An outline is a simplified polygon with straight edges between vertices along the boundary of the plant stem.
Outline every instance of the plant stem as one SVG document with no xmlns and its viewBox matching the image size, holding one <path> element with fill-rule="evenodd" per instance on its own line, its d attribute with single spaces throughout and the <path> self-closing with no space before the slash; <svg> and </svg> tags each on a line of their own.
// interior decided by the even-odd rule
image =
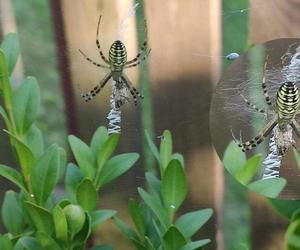
<svg viewBox="0 0 300 250">
<path fill-rule="evenodd" d="M 4 52 L 0 49 L 0 86 L 2 90 L 3 94 L 4 104 L 5 109 L 8 115 L 8 118 L 10 122 L 10 126 L 7 126 L 7 130 L 17 138 L 21 141 L 24 141 L 21 139 L 23 139 L 21 135 L 19 135 L 16 126 L 15 120 L 13 115 L 12 96 L 12 91 L 10 82 L 9 77 L 7 65 Z M 29 176 L 24 170 L 24 166 L 22 166 L 20 160 L 19 161 L 19 162 L 25 183 L 30 195 L 32 194 L 32 188 L 30 183 Z M 21 154 L 16 145 L 12 139 L 10 139 L 11 145 L 12 145 L 14 149 L 18 159 L 20 159 Z"/>
</svg>

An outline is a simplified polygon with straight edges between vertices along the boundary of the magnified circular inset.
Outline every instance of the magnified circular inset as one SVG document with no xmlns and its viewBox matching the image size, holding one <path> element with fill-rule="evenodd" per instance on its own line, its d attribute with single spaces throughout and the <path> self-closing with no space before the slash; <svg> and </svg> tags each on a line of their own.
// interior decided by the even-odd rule
<svg viewBox="0 0 300 250">
<path fill-rule="evenodd" d="M 223 161 L 225 168 L 241 183 L 264 196 L 283 199 L 300 199 L 300 139 L 300 99 L 299 95 L 300 75 L 300 39 L 276 39 L 254 47 L 250 49 L 233 62 L 224 74 L 217 87 L 213 96 L 210 113 L 210 126 L 212 139 L 218 154 Z"/>
</svg>

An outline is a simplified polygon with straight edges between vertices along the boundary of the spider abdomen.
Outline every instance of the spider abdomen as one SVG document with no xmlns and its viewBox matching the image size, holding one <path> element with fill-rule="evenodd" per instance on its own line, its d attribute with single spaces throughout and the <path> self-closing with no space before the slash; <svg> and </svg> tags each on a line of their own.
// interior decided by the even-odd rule
<svg viewBox="0 0 300 250">
<path fill-rule="evenodd" d="M 118 40 L 112 44 L 110 49 L 109 52 L 109 60 L 111 64 L 112 70 L 113 71 L 122 71 L 126 62 L 127 62 L 127 53 L 125 45 L 120 41 Z"/>
<path fill-rule="evenodd" d="M 281 120 L 289 121 L 294 118 L 294 117 L 299 106 L 299 91 L 297 87 L 294 83 L 290 82 L 286 82 L 281 85 L 277 93 L 276 100 L 276 105 L 279 118 Z"/>
</svg>

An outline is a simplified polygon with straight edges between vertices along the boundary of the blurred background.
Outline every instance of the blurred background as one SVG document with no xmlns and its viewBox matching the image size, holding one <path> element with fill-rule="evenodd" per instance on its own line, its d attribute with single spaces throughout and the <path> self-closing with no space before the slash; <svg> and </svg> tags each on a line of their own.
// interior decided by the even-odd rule
<svg viewBox="0 0 300 250">
<path fill-rule="evenodd" d="M 155 142 L 159 143 L 159 136 L 165 128 L 173 133 L 174 150 L 184 154 L 188 173 L 189 193 L 183 212 L 210 207 L 214 209 L 214 216 L 196 238 L 209 238 L 213 241 L 205 249 L 250 249 L 265 250 L 283 249 L 283 238 L 288 222 L 273 210 L 267 199 L 246 190 L 225 173 L 211 143 L 209 132 L 209 108 L 213 90 L 219 79 L 222 71 L 231 63 L 225 60 L 225 56 L 232 52 L 242 53 L 250 43 L 258 43 L 273 39 L 285 37 L 299 37 L 300 0 L 281 0 L 222 0 L 163 0 L 140 1 L 126 0 L 100 0 L 74 1 L 60 0 L 38 1 L 0 0 L 0 39 L 9 32 L 18 32 L 22 52 L 14 76 L 17 85 L 24 75 L 36 75 L 41 87 L 42 105 L 38 124 L 46 136 L 46 144 L 56 143 L 67 148 L 67 134 L 76 134 L 85 141 L 89 141 L 92 134 L 99 125 L 107 125 L 106 117 L 109 111 L 110 83 L 91 102 L 85 103 L 79 94 L 94 86 L 103 78 L 107 71 L 93 66 L 80 55 L 78 49 L 82 50 L 95 60 L 101 62 L 96 45 L 96 31 L 98 17 L 102 15 L 100 30 L 100 40 L 105 56 L 114 40 L 120 38 L 126 44 L 129 59 L 134 58 L 145 37 L 144 26 L 144 17 L 147 21 L 149 46 L 152 50 L 147 62 L 138 67 L 126 70 L 128 76 L 137 88 L 143 91 L 145 98 L 136 108 L 131 102 L 122 108 L 122 132 L 121 143 L 118 150 L 124 152 L 136 151 L 143 155 L 137 165 L 127 174 L 104 190 L 100 195 L 100 208 L 115 208 L 122 219 L 128 222 L 127 201 L 130 197 L 138 198 L 137 187 L 144 185 L 144 170 L 152 168 L 154 163 L 144 143 L 144 128 L 148 129 Z M 92 237 L 95 242 L 107 243 L 112 242 L 114 249 L 132 249 L 129 242 L 112 223 L 108 223 Z M 13 155 L 8 146 L 8 138 L 0 132 L 0 162 L 13 165 Z M 3 192 L 11 187 L 1 178 L 0 183 L 0 203 L 2 203 Z M 129 12 L 137 2 L 136 15 L 130 16 Z"/>
</svg>

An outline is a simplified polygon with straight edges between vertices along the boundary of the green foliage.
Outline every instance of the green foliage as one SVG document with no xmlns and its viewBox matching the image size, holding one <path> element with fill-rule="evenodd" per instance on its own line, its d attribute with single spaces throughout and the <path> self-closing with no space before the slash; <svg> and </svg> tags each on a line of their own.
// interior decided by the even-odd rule
<svg viewBox="0 0 300 250">
<path fill-rule="evenodd" d="M 10 34 L 0 46 L 6 51 L 0 50 L 0 88 L 3 99 L 3 106 L 0 106 L 0 114 L 4 121 L 6 126 L 5 132 L 9 135 L 11 145 L 15 153 L 19 169 L 0 164 L 0 175 L 13 183 L 20 189 L 20 194 L 12 191 L 7 191 L 1 209 L 1 213 L 4 225 L 9 234 L 0 236 L 0 249 L 23 249 L 81 250 L 85 249 L 87 239 L 94 230 L 117 213 L 113 210 L 96 210 L 99 203 L 99 191 L 105 185 L 113 181 L 132 167 L 139 157 L 138 153 L 126 153 L 113 155 L 118 143 L 119 135 L 114 134 L 109 136 L 106 128 L 102 127 L 98 128 L 92 138 L 90 146 L 73 135 L 69 136 L 69 142 L 77 163 L 68 163 L 66 153 L 64 149 L 54 144 L 44 150 L 44 139 L 36 121 L 40 104 L 40 90 L 36 79 L 28 76 L 16 90 L 11 89 L 10 75 L 18 57 L 19 48 L 16 35 Z M 65 174 L 66 197 L 60 198 L 55 197 L 55 188 Z M 110 249 L 110 246 L 98 246 L 93 249 Z"/>
<path fill-rule="evenodd" d="M 300 249 L 300 240 L 299 236 L 300 234 L 300 209 L 297 209 L 299 210 L 295 211 L 291 219 L 291 221 L 285 235 L 286 250 L 296 250 Z"/>
<path fill-rule="evenodd" d="M 262 157 L 261 155 L 255 155 L 246 161 L 245 153 L 241 151 L 241 150 L 233 140 L 228 146 L 225 151 L 223 157 L 223 163 L 226 169 L 241 183 L 246 186 L 250 189 L 258 193 L 271 198 L 276 198 L 284 188 L 286 184 L 286 180 L 282 178 L 259 180 L 251 182 L 257 173 L 261 165 L 261 161 Z"/>
<path fill-rule="evenodd" d="M 19 50 L 16 35 L 10 34 L 1 46 L 6 51 L 0 50 L 0 88 L 3 99 L 3 106 L 0 106 L 0 114 L 4 121 L 6 126 L 5 132 L 9 135 L 11 145 L 16 156 L 18 168 L 13 168 L 0 163 L 0 175 L 13 183 L 20 189 L 19 193 L 7 190 L 1 210 L 4 225 L 9 234 L 0 235 L 0 249 L 31 250 L 49 249 L 54 250 L 85 250 L 87 240 L 93 231 L 109 219 L 113 219 L 116 224 L 131 240 L 136 248 L 149 250 L 162 249 L 181 249 L 185 250 L 198 249 L 210 241 L 204 240 L 192 242 L 191 238 L 212 215 L 212 211 L 208 209 L 191 212 L 181 216 L 178 220 L 174 221 L 175 214 L 185 200 L 187 193 L 187 183 L 183 155 L 172 152 L 172 137 L 170 131 L 164 131 L 159 151 L 150 139 L 149 135 L 145 135 L 159 165 L 160 179 L 152 173 L 146 173 L 146 179 L 150 191 L 138 188 L 139 193 L 142 198 L 142 202 L 138 203 L 134 200 L 129 200 L 129 210 L 137 232 L 132 229 L 116 216 L 116 211 L 108 209 L 97 209 L 99 202 L 99 193 L 104 186 L 112 182 L 131 168 L 137 161 L 140 156 L 136 153 L 125 153 L 114 155 L 119 139 L 119 134 L 108 135 L 107 128 L 99 127 L 95 132 L 89 145 L 74 135 L 69 136 L 69 144 L 77 163 L 69 163 L 64 149 L 53 143 L 44 150 L 44 138 L 36 122 L 40 105 L 40 90 L 36 79 L 28 76 L 16 90 L 11 89 L 10 75 L 17 59 Z M 55 188 L 65 174 L 65 197 L 55 197 Z M 111 250 L 111 245 L 94 246 L 92 250 Z"/>
<path fill-rule="evenodd" d="M 130 200 L 128 205 L 130 214 L 135 227 L 135 230 L 127 225 L 118 217 L 114 215 L 114 222 L 131 241 L 137 250 L 153 250 L 157 249 L 170 250 L 178 249 L 185 250 L 199 249 L 211 241 L 206 239 L 192 242 L 191 239 L 208 220 L 212 215 L 212 209 L 206 209 L 194 211 L 182 215 L 176 220 L 174 220 L 175 214 L 182 204 L 186 197 L 187 191 L 187 184 L 183 156 L 177 153 L 172 153 L 172 137 L 170 131 L 164 131 L 159 151 L 146 132 L 146 138 L 152 153 L 158 162 L 160 178 L 156 177 L 153 173 L 147 172 L 146 177 L 148 191 L 138 187 L 138 191 L 143 201 L 139 203 L 132 199 Z"/>
</svg>

